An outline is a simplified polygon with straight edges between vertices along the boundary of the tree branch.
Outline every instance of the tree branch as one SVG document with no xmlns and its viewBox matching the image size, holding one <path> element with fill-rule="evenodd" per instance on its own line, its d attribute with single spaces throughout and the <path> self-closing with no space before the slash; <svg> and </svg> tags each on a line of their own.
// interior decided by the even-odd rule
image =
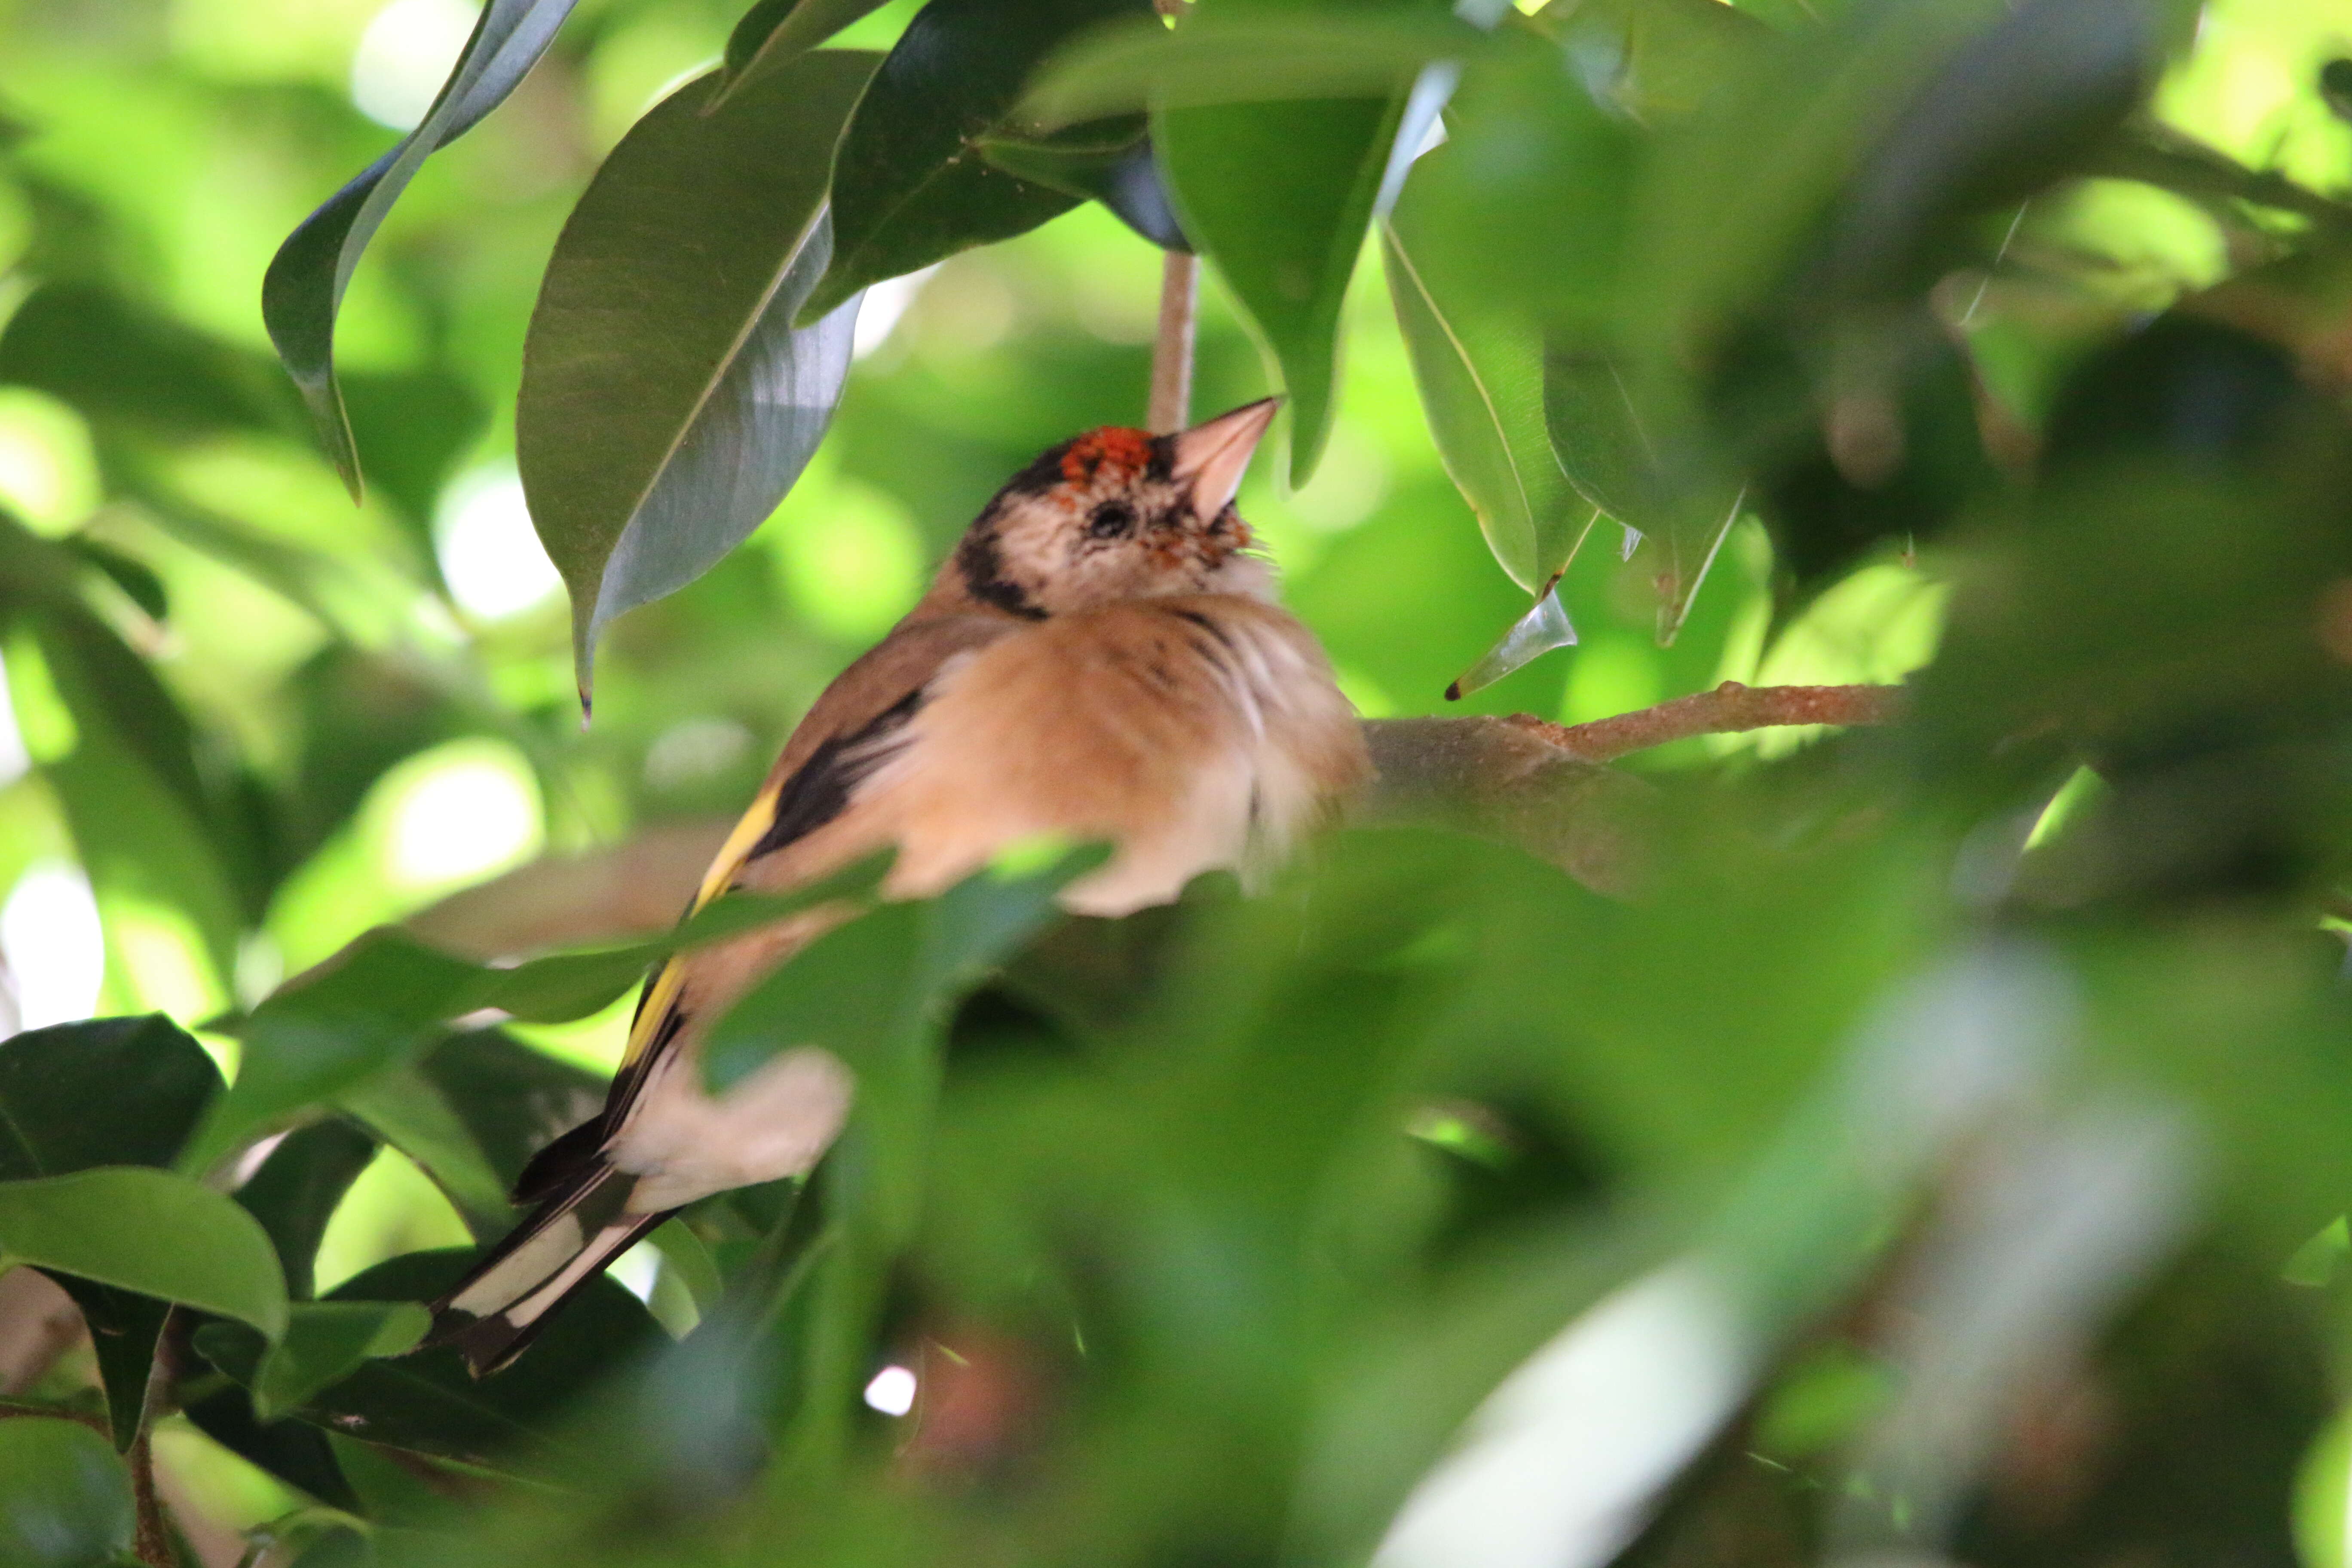
<svg viewBox="0 0 2352 1568">
<path fill-rule="evenodd" d="M 1191 254 L 1171 250 L 1164 253 L 1160 298 L 1152 363 L 1147 426 L 1154 435 L 1181 431 L 1190 425 L 1198 281 L 1198 259 Z"/>
<path fill-rule="evenodd" d="M 1531 730 L 1579 760 L 1599 763 L 1703 734 L 1739 732 L 1771 727 L 1807 725 L 1861 726 L 1888 723 L 1899 714 L 1901 687 L 1867 685 L 1751 688 L 1728 680 L 1717 688 L 1632 712 L 1574 726 L 1557 725 L 1522 714 L 1510 721 Z"/>
<path fill-rule="evenodd" d="M 134 1556 L 150 1568 L 174 1568 L 178 1559 L 171 1531 L 156 1485 L 152 1440 L 154 1425 L 171 1411 L 180 1357 L 179 1343 L 186 1321 L 178 1308 L 168 1310 L 158 1336 L 136 1435 L 126 1457 L 130 1468 L 136 1513 Z"/>
</svg>

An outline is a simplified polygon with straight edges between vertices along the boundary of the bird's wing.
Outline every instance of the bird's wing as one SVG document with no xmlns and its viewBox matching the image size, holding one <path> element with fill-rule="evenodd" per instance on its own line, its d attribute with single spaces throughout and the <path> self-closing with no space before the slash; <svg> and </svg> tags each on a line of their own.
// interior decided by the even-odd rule
<svg viewBox="0 0 2352 1568">
<path fill-rule="evenodd" d="M 950 661 L 1020 630 L 1024 623 L 994 616 L 953 616 L 905 624 L 835 678 L 797 726 L 764 784 L 716 856 L 688 912 L 697 911 L 735 885 L 745 870 L 839 816 L 890 735 L 920 708 L 931 680 Z M 667 959 L 647 982 L 603 1115 L 544 1151 L 548 1163 L 535 1161 L 518 1186 L 518 1199 L 525 1199 L 562 1177 L 569 1167 L 593 1153 L 619 1126 L 653 1066 L 674 1047 L 689 1017 L 683 993 L 698 955 L 690 952 Z"/>
</svg>

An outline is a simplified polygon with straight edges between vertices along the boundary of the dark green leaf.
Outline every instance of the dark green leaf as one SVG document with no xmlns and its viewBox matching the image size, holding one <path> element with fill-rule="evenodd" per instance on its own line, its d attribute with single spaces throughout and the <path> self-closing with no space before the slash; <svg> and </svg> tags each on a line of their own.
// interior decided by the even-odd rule
<svg viewBox="0 0 2352 1568">
<path fill-rule="evenodd" d="M 218 1072 L 202 1047 L 162 1015 L 91 1020 L 25 1032 L 0 1042 L 0 1181 L 64 1174 L 100 1165 L 171 1165 L 222 1085 Z"/>
<path fill-rule="evenodd" d="M 856 308 L 844 295 L 803 330 L 792 323 L 830 257 L 824 203 L 832 149 L 876 61 L 867 52 L 810 53 L 706 114 L 718 76 L 698 78 L 646 115 L 607 159 L 559 238 L 533 318 L 518 412 L 518 458 L 535 526 L 572 593 L 576 667 L 583 705 L 591 689 L 595 642 L 614 617 L 693 582 L 750 534 L 791 488 L 824 435 L 847 370 Z"/>
<path fill-rule="evenodd" d="M 976 144 L 988 163 L 1031 184 L 1050 187 L 1081 198 L 1099 201 L 1141 237 L 1167 249 L 1188 250 L 1141 122 L 1136 121 L 1132 137 L 1105 144 L 1104 138 L 1082 135 L 1083 126 L 1066 137 L 1038 139 L 997 135 L 982 137 Z"/>
<path fill-rule="evenodd" d="M 0 1560 L 13 1568 L 91 1568 L 129 1557 L 135 1524 L 130 1474 L 104 1440 L 82 1424 L 64 1419 L 17 1417 L 0 1421 Z"/>
<path fill-rule="evenodd" d="M 292 1413 L 302 1421 L 369 1442 L 504 1470 L 543 1470 L 563 1456 L 557 1420 L 581 1395 L 667 1339 L 634 1296 L 602 1276 L 590 1283 L 551 1323 L 527 1356 L 491 1377 L 476 1381 L 454 1349 L 429 1346 L 390 1360 L 362 1360 L 350 1375 L 317 1394 Z M 458 1278 L 475 1257 L 466 1250 L 405 1254 L 367 1270 L 330 1293 L 327 1302 L 415 1302 L 431 1299 Z M 200 1336 L 200 1349 L 225 1372 L 248 1384 L 258 1373 L 265 1348 L 259 1337 L 222 1324 Z"/>
<path fill-rule="evenodd" d="M 0 1183 L 0 1259 L 35 1266 L 239 1319 L 275 1337 L 283 1328 L 288 1309 L 283 1277 L 267 1235 L 235 1202 L 183 1176 L 141 1166 L 98 1167 L 67 1175 Z"/>
<path fill-rule="evenodd" d="M 314 1259 L 328 1223 L 351 1184 L 374 1158 L 377 1141 L 344 1118 L 331 1118 L 292 1131 L 279 1140 L 250 1178 L 236 1190 L 235 1198 L 261 1224 L 279 1258 L 292 1300 L 306 1300 L 314 1294 Z"/>
<path fill-rule="evenodd" d="M 273 342 L 308 406 L 317 433 L 356 498 L 362 473 L 334 371 L 333 339 L 336 314 L 352 270 L 388 211 L 428 154 L 462 135 L 503 100 L 549 46 L 574 0 L 489 0 L 442 91 L 417 128 L 344 186 L 300 224 L 280 247 L 264 276 L 261 310 Z"/>
<path fill-rule="evenodd" d="M 118 1450 L 127 1451 L 140 1430 L 156 1348 L 171 1308 L 171 1303 L 59 1271 L 49 1276 L 76 1302 L 90 1337 L 113 1442 Z"/>
<path fill-rule="evenodd" d="M 420 1074 L 436 1089 L 463 1121 L 502 1187 L 510 1189 L 530 1160 L 546 1143 L 601 1110 L 607 1089 L 606 1080 L 576 1066 L 522 1045 L 495 1029 L 456 1033 L 431 1048 L 417 1064 Z"/>
<path fill-rule="evenodd" d="M 1024 78 L 1047 53 L 1087 26 L 1110 17 L 1149 15 L 1148 0 L 932 0 L 914 19 L 875 76 L 842 138 L 833 174 L 834 253 L 831 267 L 801 312 L 803 320 L 834 309 L 871 283 L 915 270 L 968 247 L 1015 236 L 1068 210 L 1074 199 L 1064 192 L 1009 175 L 980 155 L 974 139 L 1000 128 L 1018 100 Z"/>
<path fill-rule="evenodd" d="M 722 103 L 804 55 L 862 17 L 879 8 L 886 0 L 756 0 L 730 33 L 724 57 L 724 83 L 717 102 Z"/>
</svg>

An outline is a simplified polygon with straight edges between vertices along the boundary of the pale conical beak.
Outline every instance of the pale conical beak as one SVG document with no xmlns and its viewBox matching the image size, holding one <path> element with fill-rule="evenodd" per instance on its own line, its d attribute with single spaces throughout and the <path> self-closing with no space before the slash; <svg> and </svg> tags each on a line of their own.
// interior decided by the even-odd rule
<svg viewBox="0 0 2352 1568">
<path fill-rule="evenodd" d="M 1212 521 L 1233 500 L 1254 452 L 1271 424 L 1281 399 L 1271 397 L 1244 405 L 1198 425 L 1176 437 L 1173 476 L 1181 481 L 1190 481 L 1192 510 L 1202 522 Z"/>
</svg>

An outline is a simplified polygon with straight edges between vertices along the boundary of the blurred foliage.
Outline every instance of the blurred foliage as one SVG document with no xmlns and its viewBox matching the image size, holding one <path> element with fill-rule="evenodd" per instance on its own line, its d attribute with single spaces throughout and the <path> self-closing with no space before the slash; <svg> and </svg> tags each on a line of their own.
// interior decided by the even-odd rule
<svg viewBox="0 0 2352 1568">
<path fill-rule="evenodd" d="M 1554 0 L 1543 6 L 1202 4 L 1172 27 L 1114 0 L 0 0 L 0 1563 L 1766 1563 L 1894 1553 L 1982 1564 L 2346 1562 L 2345 1215 L 2352 1206 L 2352 25 L 2333 0 Z M 1249 898 L 1222 876 L 1123 922 L 1054 916 L 1072 861 L 1000 867 L 930 903 L 869 908 L 751 995 L 713 1041 L 722 1079 L 786 1040 L 824 1040 L 858 1070 L 856 1116 L 812 1180 L 709 1199 L 660 1228 L 509 1371 L 474 1384 L 412 1310 L 513 1218 L 504 1194 L 534 1151 L 593 1111 L 646 963 L 776 910 L 730 904 L 647 941 L 824 682 L 889 626 L 1003 477 L 1073 430 L 1142 415 L 1163 243 L 1204 256 L 1198 410 L 1287 392 L 1288 441 L 1241 501 L 1367 717 L 1429 714 L 1465 669 L 1497 677 L 1454 710 L 1586 721 L 1732 680 L 1908 683 L 1904 720 L 1883 731 L 1706 737 L 1638 755 L 1640 896 L 1608 900 L 1518 847 L 1433 831 L 1351 828 Z"/>
</svg>

